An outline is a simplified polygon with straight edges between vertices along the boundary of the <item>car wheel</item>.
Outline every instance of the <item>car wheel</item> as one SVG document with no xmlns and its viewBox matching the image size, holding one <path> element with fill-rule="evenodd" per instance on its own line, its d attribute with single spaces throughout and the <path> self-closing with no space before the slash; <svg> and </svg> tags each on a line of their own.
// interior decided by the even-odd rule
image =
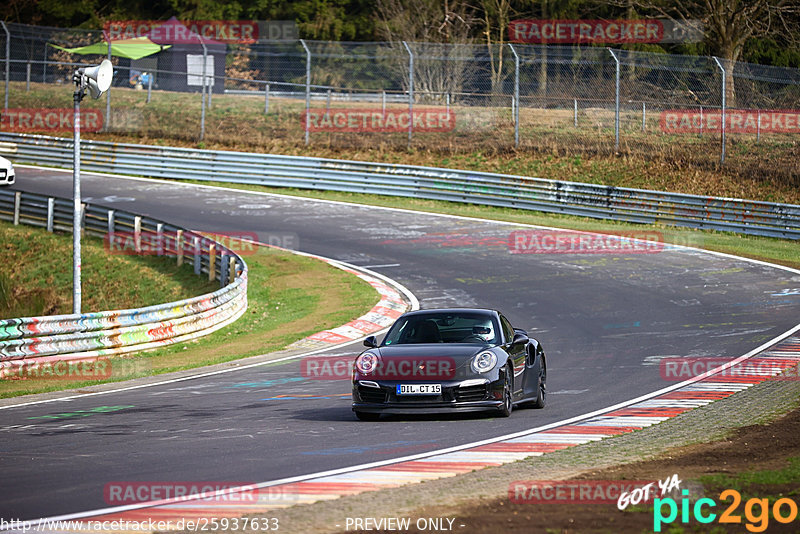
<svg viewBox="0 0 800 534">
<path fill-rule="evenodd" d="M 501 417 L 509 417 L 513 409 L 512 394 L 511 371 L 507 368 L 504 373 L 503 403 L 500 409 L 499 409 Z"/>
<path fill-rule="evenodd" d="M 367 412 L 359 411 L 355 411 L 355 414 L 358 419 L 362 421 L 378 421 L 380 417 L 381 413 Z"/>
<path fill-rule="evenodd" d="M 538 384 L 538 388 L 536 400 L 531 404 L 531 407 L 538 409 L 544 408 L 546 404 L 546 361 L 543 357 L 541 360 L 541 368 L 539 376 Z"/>
</svg>

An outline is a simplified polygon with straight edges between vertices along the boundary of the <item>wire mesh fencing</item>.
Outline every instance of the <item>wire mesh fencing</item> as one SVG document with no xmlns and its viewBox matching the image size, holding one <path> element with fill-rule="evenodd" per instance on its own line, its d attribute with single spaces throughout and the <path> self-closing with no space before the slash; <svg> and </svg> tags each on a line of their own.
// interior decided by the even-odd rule
<svg viewBox="0 0 800 534">
<path fill-rule="evenodd" d="M 86 101 L 84 109 L 97 115 L 88 130 L 145 140 L 159 138 L 276 150 L 300 150 L 309 145 L 337 148 L 405 148 L 450 151 L 527 150 L 576 155 L 627 154 L 701 166 L 728 165 L 795 182 L 800 174 L 797 139 L 800 132 L 800 70 L 730 62 L 714 57 L 669 55 L 599 47 L 503 44 L 448 44 L 397 42 L 350 43 L 295 40 L 229 44 L 211 41 L 163 44 L 143 57 L 113 45 L 110 53 L 102 31 L 50 28 L 4 23 L 0 38 L 4 73 L 2 131 L 71 132 L 71 75 L 79 65 L 94 64 L 109 56 L 115 66 L 113 89 L 98 101 Z"/>
</svg>

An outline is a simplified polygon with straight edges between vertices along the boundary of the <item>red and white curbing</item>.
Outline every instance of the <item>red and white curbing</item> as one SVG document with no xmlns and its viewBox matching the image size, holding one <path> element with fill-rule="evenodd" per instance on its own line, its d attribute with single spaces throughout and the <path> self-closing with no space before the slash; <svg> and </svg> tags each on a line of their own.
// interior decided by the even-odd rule
<svg viewBox="0 0 800 534">
<path fill-rule="evenodd" d="M 144 521 L 149 520 L 195 521 L 210 517 L 238 517 L 249 514 L 267 514 L 272 510 L 345 496 L 458 475 L 486 467 L 496 466 L 645 428 L 693 409 L 727 397 L 800 365 L 800 337 L 786 337 L 782 341 L 751 356 L 737 359 L 737 363 L 745 362 L 733 376 L 713 371 L 661 394 L 581 419 L 570 420 L 509 438 L 461 449 L 383 462 L 378 465 L 336 472 L 302 480 L 259 484 L 258 497 L 246 503 L 232 499 L 216 498 L 192 501 L 172 502 L 163 501 L 142 505 L 95 511 L 93 515 L 76 514 L 68 519 L 79 519 L 84 522 L 107 521 Z M 789 379 L 798 379 L 795 372 Z"/>
</svg>

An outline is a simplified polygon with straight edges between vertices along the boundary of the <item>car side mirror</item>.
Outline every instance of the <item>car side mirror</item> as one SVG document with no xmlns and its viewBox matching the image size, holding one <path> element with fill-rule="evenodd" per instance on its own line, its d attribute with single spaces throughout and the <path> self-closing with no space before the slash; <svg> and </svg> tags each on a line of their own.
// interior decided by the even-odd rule
<svg viewBox="0 0 800 534">
<path fill-rule="evenodd" d="M 376 348 L 378 345 L 377 340 L 375 336 L 369 336 L 363 341 L 363 345 L 370 348 Z"/>
<path fill-rule="evenodd" d="M 514 337 L 513 338 L 512 345 L 521 344 L 519 343 L 524 344 L 528 343 L 529 339 L 530 338 L 526 335 L 521 333 L 515 333 Z"/>
</svg>

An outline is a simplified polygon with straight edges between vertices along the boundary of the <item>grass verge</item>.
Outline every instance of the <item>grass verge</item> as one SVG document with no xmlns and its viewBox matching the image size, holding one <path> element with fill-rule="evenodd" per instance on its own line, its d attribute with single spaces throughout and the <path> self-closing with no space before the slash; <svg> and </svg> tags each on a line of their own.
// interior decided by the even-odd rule
<svg viewBox="0 0 800 534">
<path fill-rule="evenodd" d="M 70 380 L 49 378 L 0 380 L 0 398 L 83 387 L 101 383 L 125 380 L 221 363 L 278 350 L 297 340 L 322 330 L 343 324 L 363 314 L 378 302 L 378 296 L 372 287 L 358 278 L 318 260 L 268 248 L 258 248 L 255 254 L 246 257 L 249 269 L 248 308 L 245 314 L 230 326 L 203 338 L 150 351 L 111 358 L 111 377 L 106 380 Z M 105 289 L 109 294 L 122 285 L 135 294 L 139 286 L 157 285 L 147 278 L 138 279 L 138 271 L 134 269 L 124 274 L 110 273 Z M 61 246 L 69 248 L 72 244 L 68 236 L 50 235 L 43 231 L 26 228 L 14 228 L 34 241 L 43 238 L 64 242 Z M 84 242 L 84 266 L 94 254 L 97 261 L 117 260 L 103 255 L 102 246 L 91 252 L 98 244 L 88 237 Z M 27 278 L 32 287 L 70 288 L 72 283 L 55 278 L 50 282 L 43 276 Z M 208 285 L 200 283 L 184 296 L 193 296 L 218 288 L 217 284 Z M 168 259 L 161 276 L 170 284 L 174 268 Z M 169 301 L 168 293 L 154 292 L 153 297 L 157 303 Z M 124 257 L 136 266 L 141 262 L 155 259 Z M 203 280 L 189 271 L 187 278 L 196 283 Z M 93 285 L 93 279 L 87 277 L 84 282 L 87 289 Z M 32 257 L 38 251 L 31 251 L 27 257 Z"/>
<path fill-rule="evenodd" d="M 10 223 L 0 222 L 0 263 L 9 267 L 0 272 L 0 318 L 66 314 L 72 313 L 72 241 L 70 236 L 27 226 L 14 226 Z M 179 269 L 171 260 L 152 256 L 109 255 L 105 250 L 102 239 L 86 236 L 82 240 L 82 310 L 93 311 L 135 308 L 188 298 L 215 290 L 219 286 L 195 275 L 188 264 Z"/>
</svg>

